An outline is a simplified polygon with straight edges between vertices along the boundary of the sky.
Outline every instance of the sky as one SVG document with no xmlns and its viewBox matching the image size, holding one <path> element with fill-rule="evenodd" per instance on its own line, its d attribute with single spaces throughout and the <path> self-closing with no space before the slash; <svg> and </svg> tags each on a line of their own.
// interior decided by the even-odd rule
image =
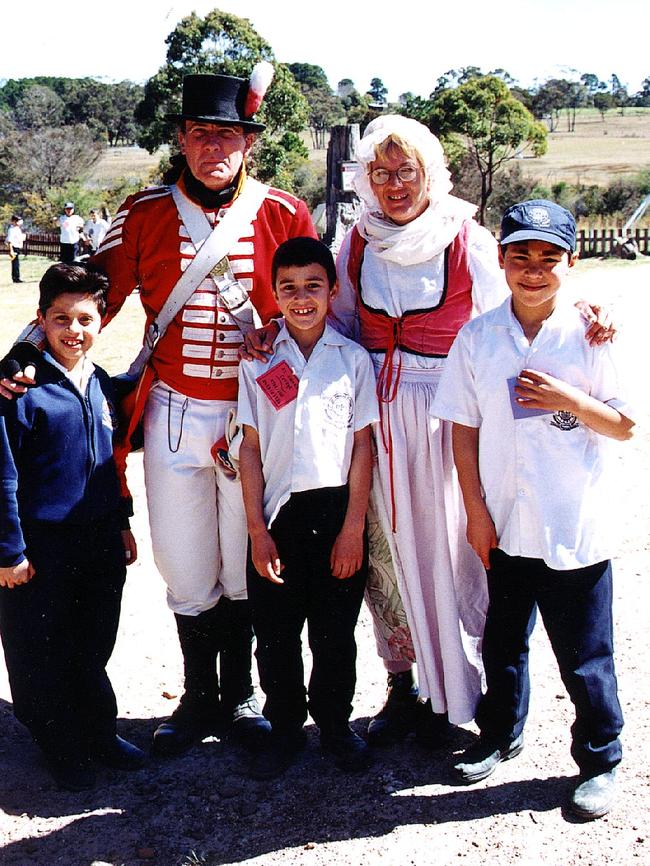
<svg viewBox="0 0 650 866">
<path fill-rule="evenodd" d="M 374 76 L 384 80 L 390 101 L 407 91 L 427 97 L 439 76 L 449 69 L 472 65 L 486 72 L 503 67 L 524 87 L 554 77 L 574 77 L 588 71 L 607 81 L 614 72 L 633 94 L 650 73 L 647 35 L 650 23 L 650 4 L 645 0 L 629 0 L 617 7 L 608 0 L 519 0 L 515 3 L 457 0 L 411 0 L 407 3 L 355 0 L 299 0 L 179 0 L 107 0 L 84 5 L 54 3 L 50 0 L 29 0 L 19 14 L 20 24 L 0 23 L 0 80 L 46 75 L 70 77 L 96 77 L 108 81 L 130 80 L 143 83 L 165 63 L 165 39 L 181 18 L 194 11 L 203 16 L 215 7 L 248 19 L 272 47 L 277 59 L 284 62 L 309 62 L 323 67 L 333 88 L 341 78 L 351 78 L 359 90 L 365 92 Z"/>
</svg>

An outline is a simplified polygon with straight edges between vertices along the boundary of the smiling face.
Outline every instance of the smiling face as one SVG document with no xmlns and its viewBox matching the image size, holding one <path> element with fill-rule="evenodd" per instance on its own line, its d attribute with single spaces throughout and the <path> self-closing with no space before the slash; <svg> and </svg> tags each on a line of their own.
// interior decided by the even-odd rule
<svg viewBox="0 0 650 866">
<path fill-rule="evenodd" d="M 517 316 L 520 312 L 528 315 L 532 313 L 541 317 L 548 317 L 555 307 L 556 296 L 566 275 L 578 258 L 550 242 L 539 240 L 527 240 L 509 244 L 499 248 L 499 263 L 504 270 L 507 283 L 512 293 L 514 311 Z"/>
<path fill-rule="evenodd" d="M 194 177 L 211 190 L 218 191 L 230 185 L 241 168 L 243 161 L 254 141 L 254 134 L 245 135 L 241 127 L 191 121 L 186 121 L 184 130 L 179 131 L 178 136 L 180 150 L 185 155 L 190 170 Z"/>
<path fill-rule="evenodd" d="M 279 308 L 285 318 L 285 324 L 290 334 L 301 346 L 315 342 L 324 331 L 330 299 L 335 295 L 335 287 L 330 286 L 327 270 L 320 264 L 314 263 L 300 266 L 280 266 L 277 271 L 274 290 Z"/>
<path fill-rule="evenodd" d="M 96 301 L 90 295 L 75 293 L 64 293 L 55 298 L 51 305 L 44 314 L 38 311 L 39 322 L 44 330 L 50 353 L 68 371 L 72 370 L 92 346 L 101 327 L 101 318 Z"/>
<path fill-rule="evenodd" d="M 389 178 L 385 184 L 376 184 L 370 176 L 370 186 L 379 203 L 384 216 L 398 225 L 407 224 L 423 213 L 428 206 L 428 193 L 425 172 L 415 156 L 409 156 L 396 145 L 392 144 L 385 152 L 368 165 L 369 174 L 378 168 L 389 172 Z M 413 168 L 417 172 L 413 181 L 403 181 L 397 175 L 398 170 L 406 167 Z"/>
</svg>

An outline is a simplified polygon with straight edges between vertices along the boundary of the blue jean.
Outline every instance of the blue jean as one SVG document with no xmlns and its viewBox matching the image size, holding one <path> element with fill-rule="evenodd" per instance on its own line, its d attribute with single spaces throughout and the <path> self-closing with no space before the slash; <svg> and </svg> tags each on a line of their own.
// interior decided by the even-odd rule
<svg viewBox="0 0 650 866">
<path fill-rule="evenodd" d="M 513 740 L 522 733 L 528 713 L 530 690 L 528 658 L 530 639 L 539 609 L 565 686 L 575 707 L 575 720 L 572 726 L 572 756 L 583 775 L 593 775 L 610 770 L 620 762 L 622 753 L 619 737 L 623 723 L 613 659 L 612 582 L 611 562 L 607 561 L 576 570 L 559 571 L 549 568 L 542 560 L 508 556 L 500 550 L 492 550 L 488 579 L 489 601 L 483 645 L 487 690 L 478 707 L 476 719 L 483 737 L 500 743 Z"/>
</svg>

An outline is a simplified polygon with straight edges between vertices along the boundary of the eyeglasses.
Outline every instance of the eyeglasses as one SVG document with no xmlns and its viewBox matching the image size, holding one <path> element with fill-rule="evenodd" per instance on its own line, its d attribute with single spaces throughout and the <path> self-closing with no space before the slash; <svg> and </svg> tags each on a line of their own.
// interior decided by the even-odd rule
<svg viewBox="0 0 650 866">
<path fill-rule="evenodd" d="M 383 185 L 387 183 L 391 176 L 396 175 L 399 180 L 404 183 L 409 183 L 414 181 L 419 173 L 416 167 L 406 165 L 401 167 L 396 171 L 392 171 L 382 168 L 376 168 L 369 172 L 369 176 L 373 183 L 377 185 Z"/>
</svg>

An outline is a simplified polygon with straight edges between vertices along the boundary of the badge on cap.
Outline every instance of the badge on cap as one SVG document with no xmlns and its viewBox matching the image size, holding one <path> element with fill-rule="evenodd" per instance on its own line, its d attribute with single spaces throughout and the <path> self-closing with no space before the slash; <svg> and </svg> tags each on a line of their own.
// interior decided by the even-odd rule
<svg viewBox="0 0 650 866">
<path fill-rule="evenodd" d="M 532 224 L 537 227 L 542 228 L 547 228 L 551 226 L 551 218 L 547 208 L 536 206 L 530 209 L 529 217 Z"/>
</svg>

